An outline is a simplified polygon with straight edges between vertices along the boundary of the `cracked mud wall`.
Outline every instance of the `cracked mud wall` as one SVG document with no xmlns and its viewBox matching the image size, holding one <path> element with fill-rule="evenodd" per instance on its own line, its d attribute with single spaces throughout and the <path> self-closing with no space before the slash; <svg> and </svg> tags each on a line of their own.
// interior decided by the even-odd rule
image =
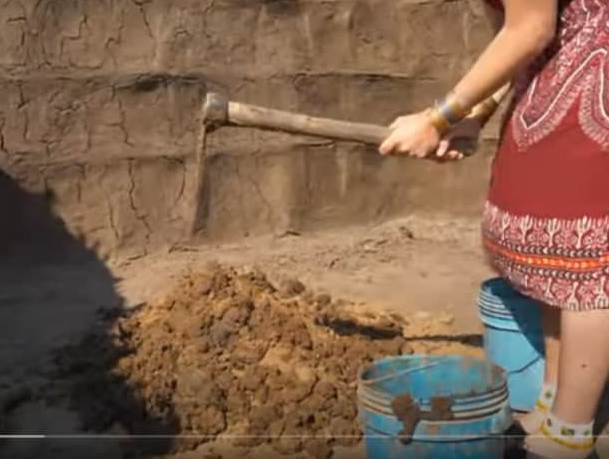
<svg viewBox="0 0 609 459">
<path fill-rule="evenodd" d="M 56 211 L 70 230 L 104 254 L 136 256 L 189 238 L 192 213 L 198 208 L 198 225 L 207 237 L 228 239 L 253 234 L 375 221 L 414 212 L 451 212 L 457 215 L 475 215 L 484 197 L 495 128 L 490 129 L 481 155 L 454 166 L 378 158 L 372 149 L 356 145 L 246 129 L 224 128 L 207 137 L 204 192 L 195 197 L 195 158 L 200 128 L 200 103 L 207 89 L 224 91 L 237 100 L 308 113 L 383 124 L 404 111 L 422 108 L 450 87 L 491 37 L 481 0 L 0 0 L 0 167 L 29 192 L 52 194 Z M 26 219 L 35 228 L 35 214 Z"/>
</svg>

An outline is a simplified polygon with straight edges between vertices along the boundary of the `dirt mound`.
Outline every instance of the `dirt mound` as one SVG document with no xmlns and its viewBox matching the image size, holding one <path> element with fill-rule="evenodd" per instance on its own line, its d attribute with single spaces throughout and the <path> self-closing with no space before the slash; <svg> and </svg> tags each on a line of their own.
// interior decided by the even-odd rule
<svg viewBox="0 0 609 459">
<path fill-rule="evenodd" d="M 105 419 L 106 426 L 118 423 L 129 432 L 141 432 L 160 422 L 172 426 L 173 432 L 182 435 L 173 445 L 178 450 L 190 449 L 220 436 L 232 439 L 237 446 L 252 447 L 268 442 L 279 453 L 290 454 L 304 450 L 314 457 L 330 457 L 334 445 L 348 446 L 357 443 L 361 436 L 356 417 L 356 378 L 360 367 L 378 357 L 412 352 L 402 334 L 403 323 L 396 317 L 373 314 L 354 314 L 355 305 L 342 301 L 333 301 L 330 295 L 313 293 L 297 280 L 287 280 L 275 288 L 259 270 L 226 268 L 215 265 L 201 273 L 187 275 L 167 298 L 157 304 L 143 306 L 128 316 L 115 321 L 113 336 L 112 357 L 101 360 L 112 364 L 111 375 L 124 389 L 104 401 L 104 414 L 94 410 L 96 424 Z M 111 387 L 93 392 L 85 377 L 81 385 L 83 397 L 112 393 Z M 127 409 L 124 387 L 128 387 L 144 409 Z M 64 368 L 74 371 L 76 349 L 64 354 Z M 107 349 L 98 351 L 97 356 L 111 351 Z M 88 377 L 95 377 L 95 371 L 88 371 Z"/>
</svg>

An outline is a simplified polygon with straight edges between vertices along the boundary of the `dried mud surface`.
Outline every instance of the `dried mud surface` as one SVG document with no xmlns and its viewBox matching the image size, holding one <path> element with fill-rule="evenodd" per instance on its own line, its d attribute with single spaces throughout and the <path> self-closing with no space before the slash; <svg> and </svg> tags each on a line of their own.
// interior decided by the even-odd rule
<svg viewBox="0 0 609 459">
<path fill-rule="evenodd" d="M 357 305 L 312 292 L 297 280 L 285 280 L 275 287 L 259 269 L 237 269 L 213 264 L 203 271 L 186 275 L 163 301 L 143 306 L 128 315 L 115 320 L 111 340 L 91 335 L 77 346 L 65 349 L 58 356 L 59 369 L 73 381 L 75 372 L 80 372 L 75 404 L 86 406 L 85 429 L 100 430 L 112 429 L 134 433 L 158 432 L 181 435 L 172 444 L 174 451 L 186 451 L 217 438 L 230 438 L 236 446 L 249 448 L 268 443 L 278 453 L 289 455 L 302 452 L 316 458 L 330 458 L 333 446 L 351 446 L 358 443 L 361 435 L 356 418 L 356 382 L 359 369 L 376 358 L 413 352 L 403 335 L 405 321 L 396 315 L 355 312 Z M 78 357 L 97 355 L 95 361 Z M 128 400 L 135 394 L 138 402 Z"/>
</svg>

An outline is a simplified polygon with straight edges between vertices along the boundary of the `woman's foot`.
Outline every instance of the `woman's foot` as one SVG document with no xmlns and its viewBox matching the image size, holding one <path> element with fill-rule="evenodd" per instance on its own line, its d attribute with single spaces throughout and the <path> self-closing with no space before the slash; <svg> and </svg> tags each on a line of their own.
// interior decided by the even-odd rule
<svg viewBox="0 0 609 459">
<path fill-rule="evenodd" d="M 562 421 L 552 414 L 548 414 L 537 434 L 527 436 L 524 443 L 524 448 L 527 452 L 527 459 L 586 459 L 590 457 L 594 454 L 594 439 L 592 429 L 594 423 L 582 424 L 572 424 Z"/>
<path fill-rule="evenodd" d="M 527 434 L 534 434 L 539 431 L 546 417 L 553 405 L 556 393 L 556 385 L 544 383 L 542 390 L 535 404 L 533 411 L 530 412 L 521 417 L 518 421 Z"/>
<path fill-rule="evenodd" d="M 504 433 L 506 440 L 506 449 L 505 458 L 513 458 L 524 457 L 523 452 L 524 442 L 527 435 L 537 434 L 540 430 L 541 426 L 553 404 L 556 392 L 555 385 L 544 384 L 542 390 L 533 410 L 514 422 Z"/>
</svg>

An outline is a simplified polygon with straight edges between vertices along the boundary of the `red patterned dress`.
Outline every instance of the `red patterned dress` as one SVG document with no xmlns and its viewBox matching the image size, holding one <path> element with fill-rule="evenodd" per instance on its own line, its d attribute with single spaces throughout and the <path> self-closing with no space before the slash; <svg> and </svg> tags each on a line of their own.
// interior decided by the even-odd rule
<svg viewBox="0 0 609 459">
<path fill-rule="evenodd" d="M 504 128 L 501 145 L 494 160 L 490 190 L 483 217 L 483 241 L 493 265 L 506 280 L 522 293 L 550 305 L 572 310 L 609 309 L 609 0 L 572 0 L 561 3 L 558 31 L 554 43 L 515 81 L 515 97 Z"/>
</svg>

